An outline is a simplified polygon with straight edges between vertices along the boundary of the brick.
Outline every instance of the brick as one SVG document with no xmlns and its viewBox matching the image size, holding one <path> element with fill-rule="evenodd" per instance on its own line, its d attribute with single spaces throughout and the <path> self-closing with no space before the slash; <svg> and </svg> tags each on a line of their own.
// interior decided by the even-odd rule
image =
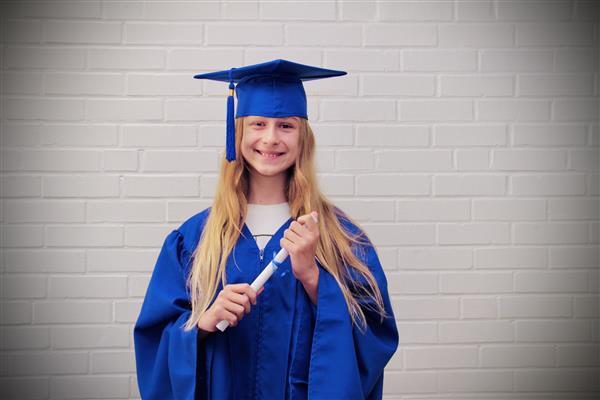
<svg viewBox="0 0 600 400">
<path fill-rule="evenodd" d="M 428 71 L 435 72 L 439 72 L 442 67 L 444 72 L 474 71 L 477 69 L 477 51 L 473 50 L 451 49 L 453 50 L 437 49 L 430 50 L 426 49 L 407 49 L 402 51 L 402 69 L 405 71 L 414 71 L 423 72 Z"/>
<path fill-rule="evenodd" d="M 43 230 L 43 226 L 11 225 L 4 225 L 1 230 L 2 236 L 2 244 L 4 248 L 18 248 L 37 247 L 41 247 L 44 245 Z"/>
<path fill-rule="evenodd" d="M 400 249 L 399 253 L 399 267 L 402 269 L 431 269 L 435 270 L 458 269 L 468 269 L 472 264 L 471 252 L 464 249 L 456 248 L 440 248 L 432 247 L 430 248 Z"/>
<path fill-rule="evenodd" d="M 399 221 L 462 221 L 470 219 L 470 205 L 468 201 L 462 200 L 397 200 L 397 210 L 396 214 Z"/>
<path fill-rule="evenodd" d="M 590 393 L 598 390 L 597 377 L 597 371 L 589 370 L 557 368 L 542 370 L 527 370 L 515 371 L 514 386 L 514 390 L 518 391 L 522 393 L 543 391 L 558 392 L 585 392 Z"/>
<path fill-rule="evenodd" d="M 149 276 L 130 276 L 128 280 L 129 282 L 129 289 L 128 296 L 134 298 L 138 297 L 140 298 L 145 296 L 149 284 L 150 278 Z"/>
<path fill-rule="evenodd" d="M 50 332 L 48 327 L 34 327 L 36 326 L 24 327 L 17 326 L 15 327 L 3 327 L 4 333 L 4 337 L 3 348 L 7 350 L 15 350 L 19 349 L 23 350 L 40 349 L 48 349 L 50 346 Z"/>
<path fill-rule="evenodd" d="M 404 123 L 402 126 L 387 124 L 385 126 L 357 125 L 356 146 L 381 147 L 389 148 L 390 147 L 418 147 L 429 145 L 428 130 L 425 126 L 412 125 L 407 127 Z"/>
<path fill-rule="evenodd" d="M 478 366 L 478 348 L 473 346 L 465 347 L 466 346 L 454 347 L 433 346 L 428 348 L 407 348 L 404 350 L 405 356 L 405 367 L 407 370 L 416 369 L 436 369 L 459 368 L 474 368 Z"/>
<path fill-rule="evenodd" d="M 370 236 L 377 245 L 390 246 L 424 244 L 432 244 L 434 241 L 434 225 L 402 224 L 391 225 L 387 224 L 365 224 L 364 226 Z"/>
<path fill-rule="evenodd" d="M 219 99 L 199 98 L 201 99 L 181 100 L 167 100 L 165 104 L 165 121 L 218 121 L 222 123 L 225 115 L 225 99 Z"/>
<path fill-rule="evenodd" d="M 562 170 L 566 168 L 567 162 L 567 155 L 565 151 L 559 150 L 493 150 L 492 160 L 492 167 L 496 170 L 506 170 L 533 171 Z"/>
<path fill-rule="evenodd" d="M 144 176 L 125 176 L 123 182 L 124 196 L 129 198 L 142 197 L 191 197 L 189 196 L 197 197 L 199 194 L 199 181 L 197 177 L 185 177 L 157 176 L 148 175 Z"/>
<path fill-rule="evenodd" d="M 529 199 L 474 199 L 472 202 L 472 218 L 474 221 L 481 220 L 485 221 L 490 220 L 513 221 L 517 220 L 522 221 L 538 221 L 546 219 L 545 204 L 545 200 Z"/>
<path fill-rule="evenodd" d="M 45 21 L 43 35 L 45 43 L 66 43 L 119 44 L 122 37 L 122 28 L 120 23 L 100 22 L 84 21 L 86 22 L 64 21 Z"/>
<path fill-rule="evenodd" d="M 350 125 L 328 125 L 316 124 L 311 126 L 315 139 L 317 148 L 322 148 L 327 146 L 344 147 L 352 146 L 354 142 L 354 136 L 353 127 Z M 223 137 L 221 130 L 221 126 L 219 132 L 220 133 L 219 137 Z"/>
<path fill-rule="evenodd" d="M 597 200 L 585 198 L 573 198 L 571 199 L 552 199 L 548 200 L 548 211 L 549 219 L 554 220 L 597 220 L 600 216 L 600 211 Z"/>
<path fill-rule="evenodd" d="M 551 24 L 545 23 L 529 23 L 516 25 L 515 37 L 517 46 L 572 46 L 593 45 L 593 24 L 578 22 L 555 22 Z"/>
<path fill-rule="evenodd" d="M 17 275 L 7 274 L 3 276 L 2 288 L 3 286 L 3 298 L 10 299 L 43 298 L 46 296 L 46 278 L 42 276 L 37 276 Z"/>
<path fill-rule="evenodd" d="M 3 198 L 20 197 L 41 197 L 41 177 L 37 176 L 17 175 L 19 176 L 3 176 L 1 179 L 1 183 L 3 191 Z"/>
<path fill-rule="evenodd" d="M 31 324 L 33 315 L 32 303 L 21 301 L 3 301 L 0 305 L 0 320 L 3 326 L 10 325 L 16 325 Z"/>
<path fill-rule="evenodd" d="M 91 201 L 87 203 L 87 222 L 117 222 L 121 223 L 128 222 L 164 222 L 164 203 L 151 201 L 121 201 L 117 202 L 103 201 Z"/>
<path fill-rule="evenodd" d="M 588 96 L 592 95 L 593 83 L 592 75 L 566 74 L 537 74 L 533 75 L 525 74 L 518 75 L 517 92 L 517 96 Z"/>
<path fill-rule="evenodd" d="M 57 324 L 64 323 L 68 324 L 87 323 L 107 323 L 111 321 L 112 305 L 110 302 L 75 302 L 53 301 L 54 302 L 34 303 L 34 322 L 41 324 Z"/>
<path fill-rule="evenodd" d="M 124 322 L 135 323 L 139 315 L 142 304 L 140 301 L 116 301 L 115 304 L 115 322 Z"/>
<path fill-rule="evenodd" d="M 497 303 L 495 298 L 490 298 L 484 297 L 480 298 L 476 297 L 466 297 L 461 300 L 461 317 L 465 319 L 469 318 L 474 319 L 474 318 L 483 319 L 493 319 L 497 317 Z"/>
<path fill-rule="evenodd" d="M 429 372 L 424 372 L 386 371 L 384 374 L 384 380 L 386 383 L 383 390 L 384 395 L 390 394 L 421 393 L 433 393 L 437 391 L 437 384 L 436 375 L 433 371 Z"/>
<path fill-rule="evenodd" d="M 105 150 L 102 155 L 103 157 L 103 171 L 137 171 L 139 167 L 138 166 L 138 160 L 139 152 L 135 150 Z"/>
<path fill-rule="evenodd" d="M 440 343 L 476 343 L 499 342 L 512 342 L 514 338 L 513 324 L 509 321 L 448 321 L 439 323 L 439 327 Z"/>
<path fill-rule="evenodd" d="M 593 295 L 590 295 L 585 297 L 581 296 L 575 296 L 574 301 L 574 318 L 598 318 L 599 315 L 600 305 L 597 300 L 597 296 Z"/>
<path fill-rule="evenodd" d="M 461 1 L 456 4 L 456 21 L 491 21 L 496 19 L 494 4 L 492 0 L 475 0 L 473 1 Z"/>
<path fill-rule="evenodd" d="M 285 26 L 285 44 L 295 46 L 359 46 L 363 44 L 362 26 L 357 24 L 316 23 L 312 24 L 294 23 Z"/>
<path fill-rule="evenodd" d="M 107 352 L 93 352 L 90 354 L 91 362 L 91 370 L 92 374 L 99 374 L 110 373 L 114 374 L 123 373 L 136 373 L 134 352 L 130 351 L 109 351 Z"/>
<path fill-rule="evenodd" d="M 440 195 L 469 196 L 485 196 L 504 195 L 506 191 L 506 182 L 504 176 L 492 175 L 477 175 L 441 176 L 433 176 L 433 189 L 435 194 Z"/>
<path fill-rule="evenodd" d="M 229 67 L 233 65 L 237 66 L 243 64 L 244 56 L 244 52 L 238 49 L 217 48 L 185 49 L 176 48 L 168 51 L 168 70 L 198 70 L 198 72 L 209 72 L 220 69 Z M 201 87 L 201 81 L 196 81 L 197 85 Z M 226 95 L 226 91 L 224 87 L 222 94 Z M 189 76 L 193 78 L 194 73 Z"/>
<path fill-rule="evenodd" d="M 439 42 L 436 44 L 441 47 L 512 47 L 514 43 L 514 29 L 512 25 L 500 23 L 492 24 L 482 24 L 474 23 L 472 24 L 455 24 L 441 25 L 438 27 L 439 33 Z"/>
<path fill-rule="evenodd" d="M 480 350 L 481 362 L 481 367 L 488 368 L 511 368 L 534 367 L 554 367 L 555 351 L 553 346 L 521 345 L 483 345 Z"/>
<path fill-rule="evenodd" d="M 87 372 L 88 356 L 86 353 L 70 353 L 48 352 L 38 352 L 34 353 L 24 353 L 10 354 L 6 356 L 8 375 L 42 375 L 79 374 Z"/>
<path fill-rule="evenodd" d="M 444 171 L 452 168 L 452 152 L 449 150 L 382 150 L 376 152 L 376 163 L 378 171 L 414 171 L 418 172 L 429 171 Z"/>
<path fill-rule="evenodd" d="M 587 273 L 583 271 L 563 272 L 555 272 L 557 271 L 545 272 L 519 272 L 515 274 L 515 292 L 543 292 L 548 293 L 557 292 L 561 293 L 568 292 L 587 292 L 588 286 L 587 277 Z"/>
<path fill-rule="evenodd" d="M 546 3 L 541 1 L 530 1 L 526 2 L 512 1 L 504 1 L 497 4 L 497 9 L 498 19 L 509 21 L 526 21 L 528 22 L 537 20 L 548 21 L 570 20 L 571 16 L 572 3 L 563 1 Z"/>
<path fill-rule="evenodd" d="M 100 157 L 101 153 L 97 151 L 75 150 L 27 150 L 22 152 L 22 159 L 23 169 L 29 171 L 86 171 L 92 172 L 100 170 Z"/>
<path fill-rule="evenodd" d="M 88 66 L 91 70 L 98 69 L 132 69 L 130 70 L 164 69 L 166 63 L 166 59 L 164 50 L 158 49 L 137 49 L 129 48 L 90 48 L 87 55 L 88 59 Z"/>
<path fill-rule="evenodd" d="M 549 72 L 553 71 L 552 67 L 553 63 L 553 52 L 549 50 L 541 50 L 534 48 L 525 49 L 503 50 L 491 50 L 483 49 L 481 52 L 481 70 L 485 72 Z"/>
<path fill-rule="evenodd" d="M 230 1 L 226 0 L 221 3 L 221 14 L 222 18 L 227 19 L 251 19 L 253 20 L 258 19 L 258 1 L 251 0 L 247 1 Z"/>
<path fill-rule="evenodd" d="M 142 170 L 148 172 L 184 172 L 188 173 L 195 172 L 213 172 L 217 171 L 218 165 L 218 154 L 215 150 L 185 151 L 170 151 L 151 150 L 144 152 L 142 158 Z"/>
<path fill-rule="evenodd" d="M 476 102 L 478 121 L 546 121 L 550 119 L 550 108 L 551 104 L 549 101 L 535 100 L 485 100 L 481 99 Z"/>
<path fill-rule="evenodd" d="M 450 371 L 438 373 L 438 386 L 440 391 L 445 392 L 456 392 L 460 393 L 471 392 L 504 392 L 511 391 L 513 386 L 512 371 L 483 371 Z"/>
<path fill-rule="evenodd" d="M 39 47 L 18 47 L 6 46 L 5 50 L 4 63 L 5 68 L 21 70 L 36 69 L 83 69 L 85 66 L 85 49 L 79 49 L 49 46 Z"/>
<path fill-rule="evenodd" d="M 121 121 L 144 120 L 161 120 L 163 117 L 163 112 L 162 101 L 151 99 L 148 100 L 144 99 L 91 99 L 87 101 L 86 110 L 86 119 L 95 120 Z"/>
<path fill-rule="evenodd" d="M 438 276 L 436 273 L 424 272 L 403 272 L 399 273 L 392 273 L 386 274 L 388 281 L 388 288 L 390 295 L 427 294 L 434 294 L 438 292 Z"/>
<path fill-rule="evenodd" d="M 394 313 L 396 318 L 402 320 L 420 320 L 447 319 L 458 318 L 460 311 L 459 299 L 447 297 L 442 298 L 438 297 L 407 297 L 405 298 L 396 298 L 392 300 L 394 308 Z"/>
<path fill-rule="evenodd" d="M 229 23 L 206 23 L 206 37 L 205 41 L 208 46 L 233 45 L 242 46 L 255 46 L 264 45 L 268 46 L 277 45 L 282 45 L 284 38 L 284 30 L 283 25 L 275 23 L 254 23 L 240 22 L 235 24 Z M 291 41 L 290 44 L 295 44 Z"/>
<path fill-rule="evenodd" d="M 554 70 L 557 72 L 590 72 L 598 70 L 599 66 L 599 59 L 597 54 L 585 48 L 581 49 L 577 48 L 560 48 L 555 52 Z"/>
<path fill-rule="evenodd" d="M 126 22 L 124 25 L 124 43 L 129 44 L 165 45 L 176 44 L 203 44 L 204 25 L 199 23 L 185 23 L 173 22 L 167 23 L 145 22 Z"/>
<path fill-rule="evenodd" d="M 87 276 L 83 277 L 51 277 L 49 280 L 49 288 L 48 297 L 53 298 L 118 298 L 127 296 L 127 278 L 123 276 L 107 277 L 109 276 Z"/>
<path fill-rule="evenodd" d="M 45 75 L 44 84 L 44 92 L 47 94 L 67 94 L 80 96 L 83 95 L 119 95 L 123 93 L 124 87 L 124 80 L 122 74 L 75 73 L 50 73 Z"/>
<path fill-rule="evenodd" d="M 451 75 L 442 75 L 440 78 L 440 94 L 445 97 L 457 96 L 484 97 L 495 96 L 493 97 L 513 96 L 514 92 L 513 87 L 514 85 L 512 76 L 487 76 L 475 75 L 471 76 Z"/>
<path fill-rule="evenodd" d="M 101 14 L 101 1 L 87 1 L 83 3 L 78 1 L 66 1 L 62 0 L 49 3 L 31 2 L 24 2 L 23 7 L 23 15 L 28 17 L 49 18 L 63 18 L 67 19 L 84 18 L 98 18 Z"/>
<path fill-rule="evenodd" d="M 42 92 L 42 74 L 26 72 L 4 72 L 2 77 L 3 91 L 4 94 L 29 95 L 40 95 Z"/>
<path fill-rule="evenodd" d="M 65 125 L 61 124 L 45 125 L 40 130 L 40 138 L 43 145 L 69 147 L 91 147 L 96 146 L 105 147 L 118 146 L 118 129 L 117 125 L 103 124 L 96 125 L 88 123 L 84 125 L 74 124 Z"/>
<path fill-rule="evenodd" d="M 83 272 L 85 269 L 85 251 L 62 250 L 30 250 L 24 251 L 14 251 L 6 250 L 4 255 L 5 257 L 5 271 L 10 272 L 33 273 L 37 272 L 48 273 L 63 273 Z"/>
<path fill-rule="evenodd" d="M 587 138 L 587 127 L 583 125 L 563 124 L 523 125 L 516 124 L 513 128 L 513 141 L 516 146 L 585 146 Z"/>
<path fill-rule="evenodd" d="M 582 121 L 589 122 L 598 119 L 599 113 L 598 109 L 600 102 L 596 99 L 555 99 L 552 104 L 552 110 L 553 120 L 560 121 Z"/>
<path fill-rule="evenodd" d="M 140 125 L 125 125 L 121 127 L 121 134 L 122 146 L 138 148 L 139 147 L 197 147 L 196 128 L 194 125 L 166 125 L 154 124 L 148 125 L 142 124 Z M 223 136 L 223 127 L 220 126 L 219 133 Z"/>
<path fill-rule="evenodd" d="M 103 326 L 86 327 L 80 326 L 51 326 L 52 347 L 59 350 L 68 349 L 98 349 L 105 348 L 109 349 L 118 348 L 129 348 L 130 344 L 130 334 L 128 326 L 116 326 L 107 325 Z"/>
<path fill-rule="evenodd" d="M 438 338 L 437 329 L 437 324 L 434 322 L 426 322 L 412 321 L 410 322 L 397 322 L 397 326 L 400 338 L 399 341 L 404 344 L 425 344 L 427 343 L 432 344 L 437 343 Z"/>
<path fill-rule="evenodd" d="M 440 273 L 440 292 L 452 294 L 479 294 L 512 292 L 513 286 L 512 272 L 476 272 L 471 271 L 467 272 L 444 272 Z"/>
<path fill-rule="evenodd" d="M 474 109 L 473 102 L 469 100 L 445 100 L 436 99 L 432 100 L 402 100 L 398 102 L 399 112 L 399 121 L 470 121 L 474 119 Z"/>
<path fill-rule="evenodd" d="M 430 76 L 405 74 L 398 76 L 390 74 L 384 75 L 363 75 L 361 83 L 362 89 L 362 95 L 367 96 L 383 96 L 422 97 L 431 97 L 435 95 L 436 89 L 436 83 L 434 77 Z"/>
<path fill-rule="evenodd" d="M 466 150 L 457 150 L 455 154 L 456 164 L 456 168 L 461 171 L 476 171 L 489 170 L 490 160 L 490 156 L 488 150 L 483 150 L 470 149 Z"/>
<path fill-rule="evenodd" d="M 424 2 L 398 1 L 396 2 L 384 2 L 379 5 L 379 19 L 382 21 L 450 21 L 453 17 L 453 4 L 446 1 L 430 1 Z"/>
<path fill-rule="evenodd" d="M 158 250 L 148 251 L 150 250 L 116 249 L 114 250 L 88 250 L 87 254 L 87 270 L 90 272 L 152 272 L 155 266 L 159 252 Z"/>
<path fill-rule="evenodd" d="M 164 239 L 172 230 L 177 228 L 179 225 L 159 225 L 140 224 L 136 225 L 130 225 L 125 227 L 125 245 L 128 247 L 156 247 L 161 245 Z M 185 216 L 189 218 L 189 215 Z"/>
<path fill-rule="evenodd" d="M 4 35 L 4 43 L 40 43 L 42 40 L 42 28 L 43 26 L 41 21 L 15 20 L 5 20 L 4 23 L 5 28 Z"/>
<path fill-rule="evenodd" d="M 435 46 L 437 43 L 437 33 L 435 25 L 425 24 L 383 24 L 367 24 L 365 28 L 365 35 L 364 44 L 367 46 L 412 46 Z"/>
<path fill-rule="evenodd" d="M 355 71 L 359 72 L 366 71 L 382 71 L 386 70 L 386 66 L 394 54 L 384 50 L 369 50 L 365 49 L 357 50 L 351 49 L 343 50 L 329 50 L 325 51 L 324 58 L 325 62 L 324 64 L 327 68 L 338 69 L 346 71 Z"/>
<path fill-rule="evenodd" d="M 127 94 L 132 95 L 161 96 L 201 95 L 202 91 L 202 86 L 197 81 L 193 81 L 193 74 L 167 74 L 163 75 L 151 74 L 129 74 L 127 78 Z"/>
<path fill-rule="evenodd" d="M 217 19 L 220 17 L 219 8 L 219 3 L 213 2 L 203 2 L 191 3 L 187 1 L 153 1 L 148 3 L 144 3 L 144 18 L 150 20 L 173 20 L 177 21 L 182 20 L 202 20 Z"/>
<path fill-rule="evenodd" d="M 143 13 L 144 3 L 141 1 L 110 1 L 110 2 L 102 4 L 102 18 L 109 20 L 130 20 L 143 18 Z"/>
<path fill-rule="evenodd" d="M 551 343 L 558 342 L 578 342 L 591 340 L 591 325 L 589 320 L 543 320 L 537 321 L 533 320 L 515 321 L 516 340 L 519 342 L 535 342 L 540 343 L 547 342 Z"/>
<path fill-rule="evenodd" d="M 502 268 L 510 269 L 545 268 L 548 262 L 545 249 L 535 247 L 529 248 L 521 246 L 513 247 L 478 249 L 474 249 L 474 265 L 476 269 L 489 268 L 493 269 Z"/>
<path fill-rule="evenodd" d="M 5 107 L 6 111 L 5 116 L 7 119 L 36 120 L 73 121 L 79 121 L 83 119 L 84 115 L 84 104 L 83 100 L 60 99 L 40 98 L 11 98 L 9 97 L 5 99 Z"/>
<path fill-rule="evenodd" d="M 392 121 L 396 119 L 395 101 L 391 100 L 323 100 L 321 103 L 322 121 L 388 121 Z"/>
<path fill-rule="evenodd" d="M 388 200 L 347 200 L 341 199 L 335 202 L 336 206 L 346 212 L 358 221 L 394 221 L 394 205 L 392 201 Z"/>
<path fill-rule="evenodd" d="M 60 197 L 95 197 L 119 197 L 119 176 L 52 176 L 46 175 L 42 177 L 42 191 L 45 198 Z"/>
<path fill-rule="evenodd" d="M 372 170 L 374 166 L 374 161 L 373 152 L 369 150 L 340 150 L 335 153 L 335 165 L 337 170 L 347 171 L 348 170 Z"/>
<path fill-rule="evenodd" d="M 500 312 L 500 318 L 540 318 L 563 317 L 572 317 L 572 301 L 570 297 L 560 296 L 562 297 L 550 296 L 509 296 L 499 298 Z"/>
<path fill-rule="evenodd" d="M 369 1 L 342 0 L 337 3 L 340 10 L 340 20 L 345 21 L 372 21 L 376 19 L 377 13 L 377 4 Z"/>
<path fill-rule="evenodd" d="M 129 376 L 61 376 L 53 378 L 50 382 L 50 397 L 66 399 L 95 398 L 127 398 L 129 395 Z"/>
<path fill-rule="evenodd" d="M 516 223 L 513 227 L 514 235 L 513 237 L 514 243 L 523 244 L 578 244 L 587 242 L 587 226 L 584 222 L 578 223 L 555 223 L 545 222 L 543 223 Z"/>
<path fill-rule="evenodd" d="M 594 149 L 587 149 L 585 150 L 575 150 L 571 151 L 571 169 L 579 171 L 594 172 L 598 172 L 600 169 L 600 164 L 599 151 Z"/>
<path fill-rule="evenodd" d="M 512 191 L 514 196 L 523 196 L 540 195 L 544 196 L 551 195 L 581 195 L 585 194 L 586 187 L 585 176 L 577 174 L 560 175 L 558 174 L 534 174 L 530 175 L 524 174 L 523 175 L 513 176 L 510 178 L 512 183 Z"/>
<path fill-rule="evenodd" d="M 557 348 L 557 366 L 578 367 L 593 367 L 597 366 L 600 359 L 600 347 L 596 344 L 582 344 L 580 345 L 577 344 L 573 345 L 559 345 Z"/>
<path fill-rule="evenodd" d="M 319 2 L 309 1 L 295 1 L 290 3 L 274 2 L 266 2 L 261 4 L 260 9 L 260 19 L 265 20 L 306 20 L 311 21 L 332 20 L 336 20 L 336 2 L 331 0 L 324 0 Z"/>
<path fill-rule="evenodd" d="M 84 213 L 85 203 L 76 201 L 30 200 L 6 200 L 3 205 L 3 213 L 5 217 L 3 222 L 8 223 L 18 223 L 31 222 L 35 223 L 52 222 L 58 222 L 62 223 L 71 222 L 84 222 Z"/>
</svg>

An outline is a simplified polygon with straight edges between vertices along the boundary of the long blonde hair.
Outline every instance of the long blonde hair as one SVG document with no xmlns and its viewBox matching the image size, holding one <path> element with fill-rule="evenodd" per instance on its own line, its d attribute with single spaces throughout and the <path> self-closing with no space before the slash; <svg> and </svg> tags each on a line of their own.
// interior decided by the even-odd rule
<svg viewBox="0 0 600 400">
<path fill-rule="evenodd" d="M 374 277 L 367 266 L 353 253 L 353 248 L 364 251 L 363 245 L 367 245 L 369 239 L 360 228 L 356 234 L 344 230 L 338 218 L 344 219 L 358 227 L 357 223 L 330 202 L 320 191 L 314 166 L 315 138 L 307 119 L 300 118 L 299 154 L 294 165 L 288 169 L 288 180 L 284 189 L 293 219 L 317 210 L 320 238 L 315 255 L 322 267 L 334 277 L 341 289 L 353 322 L 362 331 L 366 329 L 366 319 L 362 307 L 379 313 L 382 322 L 386 315 L 380 290 Z M 219 278 L 223 288 L 226 284 L 225 266 L 228 257 L 239 238 L 246 216 L 249 181 L 249 166 L 241 155 L 241 143 L 243 134 L 244 116 L 236 119 L 235 132 L 236 160 L 228 162 L 223 155 L 215 198 L 206 221 L 198 244 L 192 255 L 193 263 L 187 282 L 193 311 L 184 328 L 187 332 L 198 324 L 199 319 L 212 303 L 217 293 Z"/>
</svg>

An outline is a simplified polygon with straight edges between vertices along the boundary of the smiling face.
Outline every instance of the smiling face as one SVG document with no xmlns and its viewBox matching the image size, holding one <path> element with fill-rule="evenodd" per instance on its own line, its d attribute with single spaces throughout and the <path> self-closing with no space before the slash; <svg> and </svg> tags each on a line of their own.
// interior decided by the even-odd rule
<svg viewBox="0 0 600 400">
<path fill-rule="evenodd" d="M 274 118 L 258 116 L 249 116 L 244 118 L 243 134 L 241 142 L 241 152 L 253 173 L 257 173 L 262 176 L 271 177 L 283 174 L 294 164 L 298 156 L 299 150 L 300 117 L 292 117 Z"/>
</svg>

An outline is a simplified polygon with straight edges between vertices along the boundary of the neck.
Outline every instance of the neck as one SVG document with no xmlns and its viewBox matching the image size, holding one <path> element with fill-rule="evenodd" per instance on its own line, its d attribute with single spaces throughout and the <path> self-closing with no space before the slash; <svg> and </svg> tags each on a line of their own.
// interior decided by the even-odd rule
<svg viewBox="0 0 600 400">
<path fill-rule="evenodd" d="M 264 176 L 252 171 L 250 174 L 249 190 L 248 203 L 253 204 L 260 204 L 262 205 L 277 204 L 288 202 L 285 194 L 285 185 L 287 177 L 285 172 L 274 176 Z"/>
</svg>

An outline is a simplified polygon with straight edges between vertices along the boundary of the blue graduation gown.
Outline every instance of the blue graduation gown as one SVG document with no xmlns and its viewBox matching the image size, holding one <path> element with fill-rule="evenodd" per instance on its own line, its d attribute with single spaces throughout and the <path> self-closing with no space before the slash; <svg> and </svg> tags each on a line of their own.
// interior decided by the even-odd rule
<svg viewBox="0 0 600 400">
<path fill-rule="evenodd" d="M 186 333 L 181 327 L 191 314 L 190 297 L 184 285 L 192 264 L 190 257 L 197 244 L 210 207 L 188 219 L 166 237 L 154 269 L 140 313 L 134 328 L 134 339 L 138 384 L 142 399 L 178 400 L 207 399 L 382 399 L 383 369 L 398 346 L 398 333 L 388 294 L 385 276 L 373 246 L 366 247 L 365 260 L 378 283 L 388 316 L 382 324 L 376 314 L 365 310 L 368 326 L 364 334 L 353 325 L 342 293 L 334 278 L 319 263 L 318 305 L 312 304 L 302 285 L 293 275 L 289 256 L 268 281 L 256 304 L 235 327 L 229 327 L 225 332 L 215 331 L 200 341 L 197 328 Z M 242 228 L 242 233 L 226 264 L 228 283 L 251 283 L 280 248 L 279 241 L 292 221 L 291 217 L 281 226 L 261 253 L 246 224 Z M 344 227 L 352 232 L 358 232 L 357 227 L 340 218 Z"/>
</svg>

